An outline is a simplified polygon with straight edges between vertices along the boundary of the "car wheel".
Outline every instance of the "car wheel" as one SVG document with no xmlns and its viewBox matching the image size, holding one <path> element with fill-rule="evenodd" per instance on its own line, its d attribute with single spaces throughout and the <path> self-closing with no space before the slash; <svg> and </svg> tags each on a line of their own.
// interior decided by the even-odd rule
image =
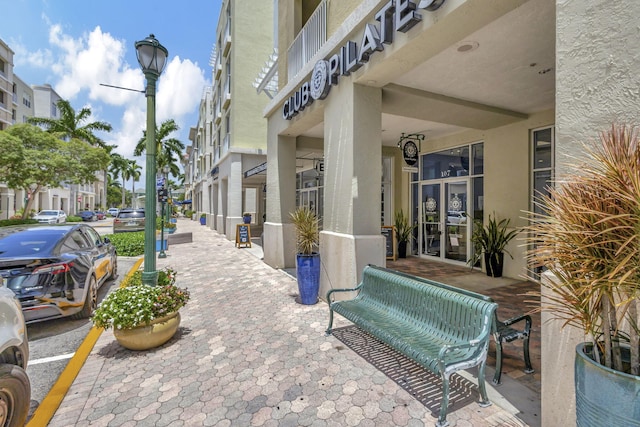
<svg viewBox="0 0 640 427">
<path fill-rule="evenodd" d="M 19 366 L 7 364 L 2 364 L 0 367 L 0 425 L 11 427 L 21 427 L 25 425 L 29 410 L 31 395 L 31 389 L 29 379 L 27 373 Z"/>
<path fill-rule="evenodd" d="M 112 265 L 112 269 L 110 278 L 114 280 L 117 276 L 117 267 L 118 269 L 117 262 L 117 256 L 115 256 Z"/>
<path fill-rule="evenodd" d="M 97 306 L 97 294 L 98 290 L 96 282 L 95 276 L 92 275 L 89 281 L 88 287 L 85 298 L 84 304 L 82 310 L 71 317 L 74 319 L 83 319 L 88 318 L 92 315 L 94 311 Z"/>
</svg>

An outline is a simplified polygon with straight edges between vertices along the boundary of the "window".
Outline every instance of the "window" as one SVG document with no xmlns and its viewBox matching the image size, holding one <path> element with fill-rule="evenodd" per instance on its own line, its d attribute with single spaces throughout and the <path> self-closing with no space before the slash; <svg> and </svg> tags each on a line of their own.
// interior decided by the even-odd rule
<svg viewBox="0 0 640 427">
<path fill-rule="evenodd" d="M 52 103 L 51 106 L 51 117 L 57 117 L 57 107 L 55 103 Z"/>
<path fill-rule="evenodd" d="M 0 75 L 1 75 L 5 76 L 6 74 L 7 67 L 6 63 L 7 64 L 4 60 L 0 59 Z"/>
<path fill-rule="evenodd" d="M 0 106 L 3 106 L 1 107 L 6 108 L 5 103 L 5 94 L 4 92 L 0 90 Z"/>
<path fill-rule="evenodd" d="M 94 242 L 95 247 L 96 246 L 100 246 L 102 244 L 102 240 L 98 233 L 94 230 L 90 228 L 86 228 L 84 231 L 88 240 Z"/>
<path fill-rule="evenodd" d="M 553 128 L 550 127 L 546 128 L 533 130 L 531 135 L 532 155 L 531 177 L 532 187 L 532 195 L 531 202 L 533 211 L 540 214 L 541 210 L 535 202 L 540 196 L 549 194 L 548 188 L 552 185 L 554 162 L 554 135 Z"/>
<path fill-rule="evenodd" d="M 24 105 L 29 108 L 31 108 L 31 98 L 30 94 L 26 93 L 23 93 L 23 105 Z"/>
</svg>

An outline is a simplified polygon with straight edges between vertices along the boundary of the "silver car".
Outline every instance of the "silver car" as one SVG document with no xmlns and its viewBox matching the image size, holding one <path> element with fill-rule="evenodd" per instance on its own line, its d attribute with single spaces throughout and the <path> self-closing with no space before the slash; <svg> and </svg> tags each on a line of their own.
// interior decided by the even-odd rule
<svg viewBox="0 0 640 427">
<path fill-rule="evenodd" d="M 0 410 L 0 426 L 24 426 L 28 416 L 31 397 L 31 387 L 29 378 L 26 372 L 29 355 L 27 332 L 20 304 L 11 290 L 4 286 L 2 277 L 0 277 L 0 323 L 0 390 L 2 390 L 2 410 Z"/>
<path fill-rule="evenodd" d="M 145 213 L 144 209 L 132 209 L 126 208 L 119 211 L 113 223 L 113 233 L 127 232 L 144 231 L 145 229 Z"/>
<path fill-rule="evenodd" d="M 40 223 L 54 224 L 61 223 L 65 223 L 67 216 L 65 212 L 61 210 L 42 210 L 32 218 L 36 220 Z"/>
</svg>

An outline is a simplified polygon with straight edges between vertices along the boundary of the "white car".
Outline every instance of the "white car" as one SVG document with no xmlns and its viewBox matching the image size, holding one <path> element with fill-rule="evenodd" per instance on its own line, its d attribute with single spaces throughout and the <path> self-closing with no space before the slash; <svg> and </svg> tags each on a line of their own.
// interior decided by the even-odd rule
<svg viewBox="0 0 640 427">
<path fill-rule="evenodd" d="M 0 410 L 0 425 L 7 426 L 24 426 L 27 419 L 30 407 L 31 393 L 31 387 L 29 378 L 26 372 L 29 355 L 29 349 L 25 322 L 20 305 L 12 291 L 5 286 L 0 285 L 0 390 L 2 390 L 2 410 Z M 0 284 L 4 282 L 0 275 Z"/>
<path fill-rule="evenodd" d="M 109 208 L 107 211 L 107 212 L 110 216 L 115 217 L 118 215 L 119 211 L 119 209 L 117 208 Z"/>
<path fill-rule="evenodd" d="M 32 218 L 36 220 L 40 223 L 54 224 L 61 223 L 65 223 L 67 217 L 65 212 L 61 210 L 42 210 Z"/>
</svg>

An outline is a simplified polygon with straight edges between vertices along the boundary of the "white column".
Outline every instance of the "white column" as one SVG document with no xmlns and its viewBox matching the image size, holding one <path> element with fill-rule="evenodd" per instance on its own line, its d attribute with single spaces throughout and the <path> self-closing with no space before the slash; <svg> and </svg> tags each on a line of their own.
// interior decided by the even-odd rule
<svg viewBox="0 0 640 427">
<path fill-rule="evenodd" d="M 320 250 L 323 267 L 321 275 L 320 297 L 324 298 L 327 291 L 333 288 L 342 288 L 357 284 L 361 276 L 364 266 L 368 264 L 385 265 L 384 239 L 381 235 L 381 207 L 382 152 L 381 131 L 381 89 L 345 83 L 333 87 L 324 110 L 324 154 L 325 158 L 324 219 L 320 242 Z"/>
<path fill-rule="evenodd" d="M 242 155 L 238 153 L 232 153 L 229 157 L 230 166 L 228 180 L 227 205 L 226 228 L 226 235 L 229 240 L 234 240 L 235 238 L 236 225 L 242 223 L 242 183 L 243 179 L 242 164 Z"/>
<path fill-rule="evenodd" d="M 279 136 L 279 129 L 286 125 L 280 117 L 272 116 L 269 120 L 267 151 L 267 194 L 266 221 L 264 225 L 264 262 L 275 268 L 287 268 L 295 266 L 295 231 L 289 217 L 290 212 L 295 211 L 296 173 L 296 137 Z"/>
</svg>

